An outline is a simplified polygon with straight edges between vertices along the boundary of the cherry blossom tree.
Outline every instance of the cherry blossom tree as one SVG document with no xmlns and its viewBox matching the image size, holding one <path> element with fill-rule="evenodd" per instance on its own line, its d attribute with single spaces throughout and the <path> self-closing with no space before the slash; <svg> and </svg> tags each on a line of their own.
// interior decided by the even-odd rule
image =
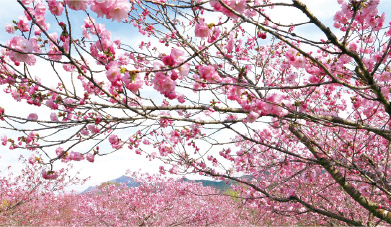
<svg viewBox="0 0 391 227">
<path fill-rule="evenodd" d="M 42 156 L 42 163 L 46 168 L 42 175 L 46 179 L 56 179 L 56 162 L 90 161 L 120 149 L 129 149 L 150 159 L 159 158 L 165 163 L 159 168 L 162 174 L 169 172 L 174 174 L 195 173 L 240 183 L 235 189 L 261 213 L 291 222 L 308 216 L 307 223 L 364 225 L 391 224 L 389 155 L 390 151 L 390 64 L 391 27 L 385 22 L 386 14 L 379 11 L 380 0 L 337 0 L 341 10 L 334 12 L 333 23 L 323 21 L 299 0 L 285 1 L 253 0 L 167 1 L 163 0 L 129 1 L 125 0 L 47 1 L 17 0 L 25 14 L 6 26 L 6 31 L 15 35 L 6 43 L 0 44 L 2 53 L 0 83 L 15 100 L 51 111 L 50 115 L 31 113 L 7 114 L 7 106 L 1 106 L 0 115 L 3 130 L 16 131 L 19 135 L 9 133 L 1 138 L 2 144 L 13 149 L 19 148 L 38 151 Z M 108 27 L 96 20 L 95 16 L 133 27 L 131 34 L 140 34 L 142 41 L 127 43 L 113 36 Z M 304 19 L 293 23 L 282 23 L 274 12 L 281 8 L 288 9 L 291 16 Z M 46 65 L 44 78 L 40 79 L 32 71 L 39 65 Z M 80 24 L 71 21 L 74 13 L 83 13 L 85 20 Z M 100 143 L 111 145 L 112 150 L 99 150 Z M 316 37 L 306 35 L 306 29 L 317 31 Z M 48 19 L 57 22 L 49 27 Z"/>
<path fill-rule="evenodd" d="M 29 163 L 33 157 L 35 162 L 40 162 L 40 158 L 33 156 L 28 160 L 21 157 L 20 160 L 25 166 L 22 170 L 20 175 L 16 175 L 12 170 L 13 166 L 9 166 L 6 170 L 1 170 L 0 185 L 0 225 L 15 225 L 19 226 L 26 225 L 55 225 L 55 220 L 51 218 L 49 214 L 60 213 L 59 210 L 64 216 L 64 209 L 60 208 L 62 204 L 69 196 L 64 193 L 64 189 L 70 185 L 83 183 L 87 180 L 80 179 L 76 176 L 71 177 L 68 172 L 72 168 L 69 164 L 67 168 L 63 168 L 54 173 L 57 177 L 55 181 L 50 181 L 42 178 L 43 165 Z M 54 205 L 58 205 L 58 209 L 53 209 Z"/>
<path fill-rule="evenodd" d="M 165 178 L 160 176 L 146 175 L 141 175 L 135 172 L 131 177 L 138 183 L 138 187 L 128 187 L 122 184 L 106 184 L 87 194 L 81 195 L 75 208 L 74 220 L 76 225 L 94 225 L 127 226 L 131 225 L 144 226 L 171 226 L 175 225 L 196 226 L 222 225 L 226 226 L 235 225 L 246 225 L 257 224 L 250 221 L 257 220 L 249 214 L 249 209 L 239 203 L 237 203 L 228 196 L 222 196 L 216 189 L 209 187 L 204 187 L 199 183 L 179 181 L 172 178 Z"/>
<path fill-rule="evenodd" d="M 4 225 L 29 225 L 84 226 L 137 226 L 141 225 L 160 226 L 184 225 L 189 226 L 212 225 L 253 225 L 258 223 L 257 215 L 251 214 L 251 208 L 232 200 L 230 196 L 222 196 L 218 190 L 210 187 L 204 187 L 200 184 L 158 176 L 144 175 L 135 172 L 132 176 L 139 186 L 131 188 L 123 184 L 113 183 L 105 183 L 94 190 L 84 194 L 64 193 L 57 194 L 51 193 L 43 193 L 43 189 L 37 189 L 35 198 L 8 209 L 1 213 L 0 223 Z"/>
</svg>

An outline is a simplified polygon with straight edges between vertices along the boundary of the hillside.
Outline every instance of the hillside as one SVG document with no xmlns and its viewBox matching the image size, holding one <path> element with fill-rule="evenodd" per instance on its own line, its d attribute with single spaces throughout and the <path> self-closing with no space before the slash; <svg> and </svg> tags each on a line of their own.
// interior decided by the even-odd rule
<svg viewBox="0 0 391 227">
<path fill-rule="evenodd" d="M 205 188 L 205 186 L 209 186 L 217 189 L 222 192 L 230 188 L 231 183 L 228 183 L 228 184 L 224 181 L 201 180 L 192 180 L 185 178 L 183 178 L 183 181 L 189 182 L 187 181 L 192 181 L 196 183 L 201 183 Z M 128 177 L 123 175 L 123 176 L 120 177 L 116 179 L 109 181 L 108 182 L 113 183 L 122 183 L 127 185 L 130 187 L 136 187 L 139 185 L 130 177 Z M 95 189 L 98 186 L 89 186 L 87 189 L 82 192 L 82 194 L 86 193 Z M 106 182 L 104 182 L 104 183 L 108 183 Z"/>
</svg>

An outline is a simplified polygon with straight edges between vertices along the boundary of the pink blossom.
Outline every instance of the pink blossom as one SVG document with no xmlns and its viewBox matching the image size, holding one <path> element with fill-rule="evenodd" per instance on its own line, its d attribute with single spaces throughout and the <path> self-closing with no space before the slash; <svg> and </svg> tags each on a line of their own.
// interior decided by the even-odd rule
<svg viewBox="0 0 391 227">
<path fill-rule="evenodd" d="M 59 174 L 58 173 L 54 171 L 50 171 L 42 170 L 42 177 L 45 179 L 52 180 L 58 178 Z"/>
<path fill-rule="evenodd" d="M 216 70 L 215 71 L 215 67 L 211 65 L 207 65 L 209 66 L 200 66 L 198 70 L 201 78 L 204 79 L 209 82 L 216 82 L 221 80 L 221 79 Z"/>
<path fill-rule="evenodd" d="M 21 1 L 24 5 L 28 5 L 32 3 L 34 1 L 32 0 L 21 0 Z"/>
<path fill-rule="evenodd" d="M 53 100 L 47 100 L 46 103 L 47 106 L 53 110 L 58 109 L 58 103 L 57 105 L 54 101 L 53 103 Z"/>
<path fill-rule="evenodd" d="M 67 3 L 68 7 L 74 10 L 86 10 L 87 8 L 87 4 L 89 4 L 92 2 L 89 0 L 66 0 L 66 5 Z"/>
<path fill-rule="evenodd" d="M 171 98 L 174 96 L 175 99 L 176 95 L 174 89 L 175 91 L 176 82 L 162 73 L 161 72 L 157 72 L 155 75 L 155 76 L 152 81 L 153 85 L 154 83 L 154 88 L 158 91 L 159 91 L 167 97 Z"/>
<path fill-rule="evenodd" d="M 57 158 L 58 157 L 60 157 L 63 153 L 64 151 L 62 147 L 58 147 L 58 149 L 57 147 L 55 151 L 56 151 Z"/>
<path fill-rule="evenodd" d="M 86 158 L 89 162 L 93 163 L 94 161 L 94 155 L 90 153 L 89 152 L 86 156 Z"/>
<path fill-rule="evenodd" d="M 68 72 L 72 72 L 76 67 L 70 64 L 64 64 L 62 65 L 64 70 Z"/>
<path fill-rule="evenodd" d="M 136 94 L 138 90 L 142 87 L 143 83 L 143 82 L 140 78 L 136 77 L 136 78 L 133 82 L 126 85 L 126 86 L 132 93 Z"/>
<path fill-rule="evenodd" d="M 171 51 L 170 56 L 174 59 L 175 63 L 179 63 L 184 60 L 184 58 L 185 52 L 181 50 L 174 48 Z"/>
<path fill-rule="evenodd" d="M 98 14 L 98 17 L 102 17 L 106 16 L 106 18 L 114 20 L 116 20 L 120 23 L 122 19 L 125 19 L 128 15 L 128 13 L 131 9 L 131 5 L 128 0 L 95 0 L 91 6 L 91 10 Z"/>
<path fill-rule="evenodd" d="M 171 174 L 177 174 L 178 172 L 178 167 L 175 165 L 173 166 L 172 167 L 169 171 Z"/>
<path fill-rule="evenodd" d="M 6 26 L 6 32 L 10 34 L 13 34 L 15 32 L 15 28 L 14 25 L 13 25 L 9 23 L 7 23 Z"/>
<path fill-rule="evenodd" d="M 220 35 L 221 31 L 218 27 L 215 27 L 212 32 L 212 33 L 208 38 L 208 43 L 212 43 L 216 41 Z"/>
<path fill-rule="evenodd" d="M 177 95 L 177 98 L 178 102 L 183 103 L 185 102 L 184 95 L 185 94 L 181 94 Z"/>
<path fill-rule="evenodd" d="M 54 47 L 48 51 L 48 57 L 53 60 L 58 61 L 60 61 L 62 58 L 62 53 L 61 51 L 56 48 L 58 47 Z"/>
<path fill-rule="evenodd" d="M 266 33 L 261 32 L 257 32 L 259 33 L 257 34 L 258 38 L 264 39 L 268 38 L 267 37 Z"/>
<path fill-rule="evenodd" d="M 89 135 L 89 131 L 83 128 L 80 132 L 82 135 L 87 136 Z"/>
<path fill-rule="evenodd" d="M 200 23 L 197 23 L 195 27 L 195 36 L 198 37 L 204 38 L 209 36 L 210 32 L 210 30 L 206 23 L 202 23 L 204 22 Z"/>
<path fill-rule="evenodd" d="M 165 118 L 160 118 L 159 121 L 160 126 L 164 128 L 170 126 L 168 125 L 172 125 L 173 121 L 173 120 Z M 164 111 L 163 113 L 162 111 L 161 115 L 165 115 Z"/>
<path fill-rule="evenodd" d="M 35 136 L 34 132 L 30 132 L 28 136 L 26 138 L 26 143 L 34 142 L 34 141 L 36 134 Z"/>
<path fill-rule="evenodd" d="M 2 145 L 5 146 L 6 146 L 7 142 L 7 136 L 6 135 L 2 135 L 1 137 Z"/>
<path fill-rule="evenodd" d="M 30 27 L 28 20 L 26 16 L 22 15 L 23 16 L 19 16 L 19 22 L 17 24 L 18 29 L 23 32 L 25 32 L 29 31 Z"/>
<path fill-rule="evenodd" d="M 144 139 L 143 142 L 143 144 L 148 145 L 150 144 L 150 141 L 148 139 Z"/>
<path fill-rule="evenodd" d="M 230 2 L 229 6 L 233 9 L 239 13 L 243 13 L 245 11 L 247 4 L 247 0 L 233 0 L 235 1 L 230 1 Z"/>
<path fill-rule="evenodd" d="M 306 61 L 304 57 L 302 56 L 298 56 L 300 57 L 296 57 L 294 61 L 292 63 L 293 66 L 297 68 L 304 68 L 305 66 Z"/>
<path fill-rule="evenodd" d="M 107 15 L 105 16 L 109 19 L 112 19 L 110 18 L 117 20 L 117 22 L 121 22 L 121 20 L 127 17 L 130 10 L 131 5 L 128 0 L 117 0 L 115 4 L 111 7 Z"/>
<path fill-rule="evenodd" d="M 246 119 L 248 123 L 252 123 L 256 121 L 259 116 L 259 114 L 255 112 L 251 111 L 249 115 L 248 115 Z"/>
<path fill-rule="evenodd" d="M 350 49 L 348 50 L 354 51 L 358 50 L 356 49 L 358 48 L 356 43 L 350 43 L 348 48 Z"/>
<path fill-rule="evenodd" d="M 52 112 L 50 115 L 50 117 L 51 121 L 55 121 L 55 122 L 59 121 L 58 117 L 56 113 Z"/>
<path fill-rule="evenodd" d="M 163 166 L 159 166 L 159 172 L 164 175 L 166 173 L 164 167 Z"/>
<path fill-rule="evenodd" d="M 109 142 L 110 142 L 112 146 L 120 144 L 119 143 L 119 138 L 117 137 L 118 136 L 113 134 L 109 136 Z"/>
<path fill-rule="evenodd" d="M 209 2 L 212 7 L 213 7 L 215 11 L 219 11 L 221 12 L 226 9 L 220 4 L 218 0 L 212 0 Z"/>
<path fill-rule="evenodd" d="M 26 54 L 32 52 L 34 47 L 31 41 L 23 38 L 19 36 L 14 36 L 13 38 L 8 41 L 8 46 L 13 49 L 14 49 L 20 52 L 18 52 L 10 51 L 9 55 L 12 61 L 17 62 L 25 62 L 31 64 L 35 63 L 35 57 L 30 54 Z"/>
<path fill-rule="evenodd" d="M 169 140 L 174 144 L 177 144 L 180 140 L 180 135 L 178 131 L 174 130 L 172 131 L 171 131 Z"/>
<path fill-rule="evenodd" d="M 41 17 L 42 19 L 45 15 L 46 9 L 46 5 L 41 3 L 38 3 L 35 7 L 35 15 L 36 19 L 40 20 Z"/>
<path fill-rule="evenodd" d="M 106 66 L 107 70 L 106 72 L 107 78 L 111 83 L 115 83 L 119 80 L 121 79 L 121 74 L 119 65 L 117 61 L 112 61 Z"/>
<path fill-rule="evenodd" d="M 82 154 L 78 152 L 75 152 L 71 151 L 68 157 L 69 157 L 70 160 L 79 161 L 83 160 L 84 158 Z"/>
<path fill-rule="evenodd" d="M 167 66 L 171 67 L 174 66 L 175 62 L 174 58 L 171 56 L 164 56 L 162 59 L 163 63 Z"/>
<path fill-rule="evenodd" d="M 30 156 L 30 158 L 28 160 L 29 163 L 33 165 L 34 164 L 35 164 L 37 157 L 36 159 L 35 155 L 34 155 Z"/>
<path fill-rule="evenodd" d="M 390 99 L 390 88 L 389 88 L 385 86 L 381 88 L 381 92 L 383 96 L 387 99 Z"/>
<path fill-rule="evenodd" d="M 111 7 L 114 2 L 114 1 L 96 0 L 95 0 L 93 4 L 91 6 L 91 10 L 99 15 L 97 16 L 99 17 L 104 17 L 105 15 Z"/>
<path fill-rule="evenodd" d="M 35 121 L 38 120 L 38 115 L 34 113 L 32 113 L 28 115 L 27 120 L 31 120 Z"/>
<path fill-rule="evenodd" d="M 171 93 L 175 88 L 176 84 L 177 83 L 169 78 L 166 78 L 166 79 L 162 81 L 161 91 L 164 93 Z"/>
<path fill-rule="evenodd" d="M 238 118 L 237 115 L 233 114 L 229 114 L 226 118 L 226 120 L 236 120 Z"/>
<path fill-rule="evenodd" d="M 177 74 L 176 70 L 172 70 L 171 72 L 170 70 L 171 76 L 170 75 L 171 80 L 173 80 L 174 81 L 178 79 L 178 72 Z"/>
<path fill-rule="evenodd" d="M 89 131 L 93 134 L 99 133 L 100 131 L 98 128 L 93 125 L 88 125 L 87 127 Z"/>
<path fill-rule="evenodd" d="M 179 79 L 182 79 L 188 75 L 190 70 L 190 64 L 188 63 L 183 64 L 181 67 L 178 68 L 179 74 Z"/>
<path fill-rule="evenodd" d="M 238 13 L 243 13 L 248 14 L 250 13 L 245 13 L 247 2 L 247 0 L 224 0 L 225 5 L 226 4 L 232 9 Z M 210 4 L 214 9 L 215 11 L 219 11 L 226 15 L 226 16 L 234 18 L 237 18 L 237 16 L 229 10 L 220 4 L 218 0 L 211 0 L 210 3 Z"/>
<path fill-rule="evenodd" d="M 63 5 L 60 1 L 54 0 L 49 0 L 48 5 L 50 11 L 53 15 L 58 16 L 62 15 L 63 11 Z"/>
</svg>

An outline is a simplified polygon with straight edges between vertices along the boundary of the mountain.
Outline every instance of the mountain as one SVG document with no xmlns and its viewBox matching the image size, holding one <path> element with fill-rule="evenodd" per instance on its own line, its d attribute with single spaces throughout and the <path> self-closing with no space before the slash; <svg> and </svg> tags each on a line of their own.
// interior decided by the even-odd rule
<svg viewBox="0 0 391 227">
<path fill-rule="evenodd" d="M 138 183 L 134 181 L 131 177 L 128 177 L 123 175 L 123 176 L 120 177 L 114 180 L 110 181 L 110 182 L 117 183 L 123 183 L 131 187 L 137 187 L 138 185 Z"/>
<path fill-rule="evenodd" d="M 197 183 L 202 183 L 203 186 L 209 186 L 219 190 L 222 192 L 223 192 L 230 188 L 231 183 L 229 181 L 228 185 L 225 181 L 220 181 L 202 180 L 192 180 L 185 178 L 183 178 L 183 182 L 184 181 L 188 182 L 189 181 Z"/>
<path fill-rule="evenodd" d="M 134 181 L 131 177 L 128 177 L 123 175 L 123 176 L 120 177 L 116 179 L 106 182 L 105 182 L 101 184 L 108 183 L 121 183 L 127 185 L 129 187 L 137 187 L 138 185 L 138 183 Z M 87 189 L 80 193 L 83 194 L 84 194 L 97 188 L 99 186 L 89 186 Z"/>
<path fill-rule="evenodd" d="M 187 182 L 191 182 L 200 183 L 205 187 L 205 186 L 209 186 L 219 190 L 221 192 L 223 192 L 230 188 L 230 185 L 234 182 L 230 181 L 229 180 L 227 184 L 226 181 L 222 181 L 202 180 L 191 180 L 186 178 L 182 178 L 183 181 Z M 128 177 L 124 175 L 116 179 L 106 182 L 102 183 L 102 184 L 110 182 L 111 183 L 122 183 L 128 186 L 129 187 L 137 187 L 138 183 L 134 181 L 131 177 Z M 87 189 L 82 192 L 82 194 L 86 193 L 93 190 L 97 188 L 97 186 L 89 186 Z M 240 178 L 244 178 L 247 176 L 244 176 Z"/>
</svg>

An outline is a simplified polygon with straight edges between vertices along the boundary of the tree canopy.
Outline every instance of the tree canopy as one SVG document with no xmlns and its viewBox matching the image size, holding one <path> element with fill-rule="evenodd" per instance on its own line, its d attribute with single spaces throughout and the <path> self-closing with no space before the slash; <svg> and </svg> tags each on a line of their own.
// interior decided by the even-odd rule
<svg viewBox="0 0 391 227">
<path fill-rule="evenodd" d="M 294 223 L 303 218 L 312 223 L 324 225 L 374 225 L 391 223 L 390 146 L 391 135 L 390 66 L 391 26 L 386 21 L 386 14 L 379 9 L 380 0 L 338 0 L 339 10 L 333 13 L 333 21 L 324 21 L 301 1 L 243 0 L 144 0 L 85 0 L 45 1 L 17 0 L 18 6 L 23 8 L 25 14 L 6 25 L 6 31 L 14 35 L 5 43 L 1 43 L 0 81 L 2 93 L 25 105 L 27 110 L 16 114 L 7 114 L 7 105 L 0 108 L 1 127 L 7 134 L 1 137 L 2 144 L 12 149 L 27 149 L 33 151 L 28 163 L 45 168 L 40 175 L 47 180 L 56 181 L 62 173 L 57 167 L 59 162 L 91 161 L 124 148 L 162 162 L 160 173 L 184 174 L 193 173 L 236 182 L 232 186 L 253 210 L 286 223 Z M 99 22 L 98 18 L 129 25 L 129 36 L 141 36 L 138 43 L 128 43 L 113 36 L 109 27 Z M 279 20 L 278 9 L 284 9 L 290 17 L 301 19 L 286 23 Z M 41 107 L 43 113 L 29 113 L 29 105 Z M 84 17 L 84 21 L 72 20 L 75 13 Z M 102 150 L 101 144 L 110 144 L 111 150 Z M 42 76 L 33 72 L 43 66 Z M 315 36 L 308 36 L 308 30 L 317 31 Z M 56 21 L 49 26 L 48 20 Z"/>
</svg>

